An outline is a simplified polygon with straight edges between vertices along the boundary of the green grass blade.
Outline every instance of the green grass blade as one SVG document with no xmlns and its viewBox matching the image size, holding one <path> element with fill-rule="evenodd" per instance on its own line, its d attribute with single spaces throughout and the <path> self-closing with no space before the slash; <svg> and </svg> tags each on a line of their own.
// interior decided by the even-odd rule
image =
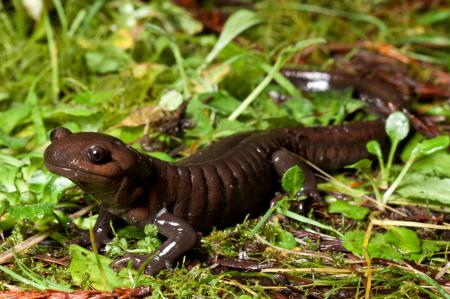
<svg viewBox="0 0 450 299">
<path fill-rule="evenodd" d="M 320 38 L 314 38 L 312 39 L 308 39 L 301 41 L 294 45 L 286 48 L 281 51 L 275 63 L 267 75 L 260 83 L 247 97 L 236 109 L 228 118 L 228 120 L 232 121 L 237 119 L 242 112 L 254 101 L 273 79 L 280 69 L 292 54 L 311 45 L 325 42 Z"/>
<path fill-rule="evenodd" d="M 207 56 L 203 64 L 200 69 L 204 68 L 213 61 L 223 48 L 227 45 L 237 36 L 241 33 L 249 28 L 258 24 L 263 21 L 253 12 L 246 10 L 239 10 L 230 17 L 225 24 L 223 29 L 216 43 L 211 51 Z"/>
<path fill-rule="evenodd" d="M 321 6 L 306 4 L 300 4 L 296 7 L 302 11 L 311 12 L 331 16 L 335 16 L 357 21 L 360 21 L 371 24 L 377 27 L 383 37 L 388 33 L 388 28 L 386 24 L 382 21 L 374 16 L 360 13 L 355 13 L 339 10 L 326 8 Z"/>
<path fill-rule="evenodd" d="M 53 31 L 52 27 L 48 18 L 46 16 L 45 25 L 49 53 L 50 59 L 51 70 L 52 94 L 53 102 L 56 103 L 58 102 L 59 90 L 59 77 L 58 58 L 57 49 L 54 38 Z"/>
<path fill-rule="evenodd" d="M 47 288 L 30 280 L 18 274 L 11 270 L 6 267 L 0 265 L 0 271 L 2 271 L 10 276 L 14 279 L 24 284 L 29 285 L 39 290 L 43 290 L 42 291 L 46 289 Z"/>
<path fill-rule="evenodd" d="M 343 234 L 333 228 L 329 226 L 303 216 L 298 214 L 284 209 L 279 209 L 278 212 L 283 215 L 298 221 L 304 223 L 321 228 L 325 230 L 331 231 L 338 235 L 338 236 L 342 238 Z"/>
</svg>

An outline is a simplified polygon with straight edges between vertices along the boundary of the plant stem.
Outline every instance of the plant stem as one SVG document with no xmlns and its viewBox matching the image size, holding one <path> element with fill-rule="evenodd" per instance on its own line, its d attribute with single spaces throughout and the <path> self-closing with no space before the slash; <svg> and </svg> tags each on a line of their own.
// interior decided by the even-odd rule
<svg viewBox="0 0 450 299">
<path fill-rule="evenodd" d="M 252 92 L 247 97 L 238 107 L 228 118 L 229 121 L 233 121 L 237 119 L 242 112 L 249 106 L 264 89 L 272 80 L 274 76 L 278 71 L 284 63 L 284 58 L 283 60 L 280 56 L 276 62 L 274 66 L 273 66 L 268 74 Z"/>
<path fill-rule="evenodd" d="M 389 199 L 400 183 L 403 179 L 409 169 L 417 158 L 417 153 L 413 153 L 407 161 L 399 174 L 394 181 L 386 191 L 383 196 L 383 201 L 382 199 L 383 206 L 385 206 Z"/>
<path fill-rule="evenodd" d="M 395 152 L 398 145 L 398 141 L 393 141 L 392 145 L 391 145 L 389 153 L 388 158 L 386 165 L 385 173 L 385 177 L 383 181 L 387 181 L 388 178 L 390 174 L 390 171 L 392 164 Z"/>
</svg>

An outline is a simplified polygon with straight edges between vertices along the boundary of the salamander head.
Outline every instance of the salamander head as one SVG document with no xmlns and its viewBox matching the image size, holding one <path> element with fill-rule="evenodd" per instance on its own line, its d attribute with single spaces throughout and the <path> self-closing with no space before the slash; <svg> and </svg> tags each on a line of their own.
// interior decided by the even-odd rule
<svg viewBox="0 0 450 299">
<path fill-rule="evenodd" d="M 68 178 L 78 185 L 86 192 L 91 194 L 105 209 L 116 212 L 126 209 L 144 194 L 144 186 L 149 182 L 152 166 L 149 158 L 133 149 L 116 138 L 105 134 L 89 132 L 73 133 L 65 128 L 56 128 L 50 134 L 51 143 L 46 149 L 44 155 L 44 164 L 50 171 Z"/>
</svg>

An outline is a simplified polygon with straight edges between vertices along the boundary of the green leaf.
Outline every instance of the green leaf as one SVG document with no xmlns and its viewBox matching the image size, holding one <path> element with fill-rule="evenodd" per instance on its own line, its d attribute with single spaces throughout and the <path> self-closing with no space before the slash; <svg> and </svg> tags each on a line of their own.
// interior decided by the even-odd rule
<svg viewBox="0 0 450 299">
<path fill-rule="evenodd" d="M 388 135 L 391 140 L 392 143 L 397 143 L 402 140 L 408 135 L 409 131 L 409 121 L 405 114 L 401 112 L 397 112 L 391 113 L 388 117 L 386 121 L 385 127 L 387 135 Z"/>
<path fill-rule="evenodd" d="M 234 97 L 223 92 L 218 92 L 211 95 L 214 97 L 209 101 L 205 104 L 205 105 L 212 109 L 214 111 L 223 115 L 228 115 L 238 107 L 240 103 L 241 102 Z"/>
<path fill-rule="evenodd" d="M 275 244 L 280 247 L 286 249 L 290 250 L 296 247 L 297 243 L 293 234 L 281 228 L 281 227 L 278 223 L 275 227 L 276 240 Z"/>
<path fill-rule="evenodd" d="M 362 245 L 363 245 L 365 234 L 365 232 L 360 230 L 353 230 L 355 231 L 350 231 L 346 232 L 342 238 L 343 246 L 357 256 L 362 257 L 363 257 L 364 253 Z"/>
<path fill-rule="evenodd" d="M 114 47 L 110 47 L 102 51 L 92 52 L 87 52 L 85 55 L 86 63 L 88 68 L 92 73 L 96 73 L 103 74 L 115 72 L 124 66 L 131 62 L 131 59 L 126 53 L 119 49 Z"/>
<path fill-rule="evenodd" d="M 392 260 L 397 261 L 401 261 L 402 259 L 402 255 L 393 247 L 385 241 L 384 236 L 383 234 L 377 234 L 373 235 L 369 242 L 368 249 L 369 256 L 372 258 L 383 258 Z"/>
<path fill-rule="evenodd" d="M 414 162 L 413 166 L 411 168 L 411 172 L 416 172 L 422 174 L 426 174 L 430 176 L 445 177 L 450 178 L 450 153 L 446 151 L 438 151 L 438 152 L 422 158 Z"/>
<path fill-rule="evenodd" d="M 364 159 L 352 164 L 345 167 L 346 168 L 355 169 L 359 171 L 364 174 L 369 174 L 371 171 L 372 161 L 368 159 Z"/>
<path fill-rule="evenodd" d="M 404 144 L 402 151 L 400 155 L 401 160 L 404 162 L 406 162 L 409 158 L 411 155 L 413 151 L 417 150 L 416 148 L 419 142 L 420 142 L 425 139 L 425 136 L 422 135 L 418 133 L 416 133 L 411 137 L 413 138 L 409 138 L 405 146 Z"/>
<path fill-rule="evenodd" d="M 331 213 L 338 213 L 342 214 L 347 217 L 356 220 L 360 220 L 364 219 L 367 214 L 369 213 L 369 208 L 353 205 L 346 201 L 339 200 L 337 201 L 331 202 L 328 207 L 328 211 Z"/>
<path fill-rule="evenodd" d="M 410 174 L 405 177 L 396 191 L 396 193 L 404 197 L 414 199 L 420 199 L 425 202 L 429 200 L 438 201 L 446 205 L 450 205 L 450 198 L 449 194 L 450 186 L 450 178 L 442 178 L 430 176 L 414 173 L 415 174 Z"/>
<path fill-rule="evenodd" d="M 245 123 L 237 121 L 231 121 L 227 119 L 223 119 L 218 122 L 214 132 L 213 137 L 215 139 L 222 138 L 234 134 L 245 131 L 249 131 L 253 128 L 251 126 Z"/>
<path fill-rule="evenodd" d="M 71 256 L 71 262 L 68 270 L 70 273 L 75 284 L 85 287 L 89 285 L 98 290 L 109 290 L 126 287 L 126 285 L 122 280 L 118 278 L 114 270 L 109 267 L 111 260 L 103 256 L 98 256 L 103 269 L 103 271 L 100 270 L 97 264 L 97 260 L 94 253 L 77 245 L 71 245 L 69 248 Z"/>
<path fill-rule="evenodd" d="M 403 253 L 416 253 L 421 252 L 422 248 L 421 247 L 421 241 L 415 232 L 409 229 L 402 227 L 393 227 L 386 232 L 384 236 L 384 240 L 388 243 L 396 247 Z"/>
<path fill-rule="evenodd" d="M 368 245 L 368 253 L 370 258 L 384 258 L 393 260 L 397 261 L 401 261 L 402 257 L 400 253 L 393 247 L 385 242 L 383 234 L 376 233 L 372 235 Z M 354 254 L 360 257 L 364 256 L 363 246 L 365 235 L 365 231 L 356 230 L 347 232 L 346 232 L 342 239 L 343 243 L 343 246 Z"/>
<path fill-rule="evenodd" d="M 446 243 L 440 243 L 439 241 L 425 240 L 421 240 L 421 249 L 420 253 L 412 253 L 410 254 L 410 258 L 417 263 L 421 263 L 422 260 L 427 257 L 433 255 L 433 254 L 438 252 L 441 250 L 445 250 Z"/>
<path fill-rule="evenodd" d="M 55 205 L 51 203 L 38 203 L 34 204 L 19 206 L 10 207 L 9 211 L 10 217 L 18 219 L 26 219 L 30 221 L 34 221 L 45 217 L 53 214 L 54 207 Z"/>
<path fill-rule="evenodd" d="M 444 149 L 449 147 L 450 141 L 450 137 L 448 136 L 441 135 L 432 139 L 427 139 L 420 142 L 417 146 L 417 150 L 423 155 L 429 155 L 440 150 Z"/>
<path fill-rule="evenodd" d="M 15 182 L 16 181 L 16 177 L 20 169 L 16 166 L 5 165 L 3 161 L 2 160 L 2 164 L 0 164 L 0 190 L 6 191 L 9 192 L 13 192 L 17 190 Z"/>
<path fill-rule="evenodd" d="M 283 174 L 282 181 L 282 187 L 284 191 L 288 192 L 291 198 L 294 198 L 299 191 L 300 193 L 302 186 L 303 188 L 304 180 L 304 174 L 300 167 L 296 165 L 290 168 Z"/>
<path fill-rule="evenodd" d="M 140 227 L 139 227 L 132 225 L 128 225 L 124 227 L 117 230 L 116 234 L 120 237 L 124 237 L 132 239 L 141 239 L 145 238 L 145 234 L 144 230 Z"/>
<path fill-rule="evenodd" d="M 56 204 L 57 201 L 64 192 L 65 190 L 74 185 L 72 181 L 64 177 L 58 176 L 47 171 L 35 170 L 27 182 L 29 184 L 31 192 L 35 193 L 39 201 L 51 203 Z"/>
<path fill-rule="evenodd" d="M 211 63 L 225 46 L 231 42 L 234 38 L 244 31 L 253 26 L 262 22 L 262 21 L 254 12 L 247 10 L 239 10 L 229 17 L 224 26 L 218 40 L 211 51 L 207 56 L 203 65 L 203 67 Z"/>
</svg>

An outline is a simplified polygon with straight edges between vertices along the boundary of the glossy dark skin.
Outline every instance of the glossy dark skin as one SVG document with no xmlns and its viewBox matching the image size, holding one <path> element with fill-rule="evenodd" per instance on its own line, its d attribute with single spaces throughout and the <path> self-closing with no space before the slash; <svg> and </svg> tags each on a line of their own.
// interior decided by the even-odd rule
<svg viewBox="0 0 450 299">
<path fill-rule="evenodd" d="M 148 224 L 155 224 L 159 232 L 168 238 L 156 252 L 146 256 L 128 255 L 114 262 L 112 267 L 121 268 L 131 261 L 134 267 L 146 266 L 145 273 L 153 274 L 172 263 L 197 243 L 196 231 L 206 230 L 214 226 L 232 225 L 241 220 L 248 214 L 260 211 L 267 207 L 279 186 L 279 179 L 288 168 L 298 164 L 305 173 L 305 185 L 303 193 L 312 198 L 318 198 L 315 176 L 312 171 L 299 157 L 305 158 L 325 170 L 333 170 L 355 162 L 368 156 L 364 145 L 371 140 L 378 140 L 382 145 L 386 144 L 386 137 L 382 119 L 373 121 L 359 122 L 342 125 L 325 127 L 276 129 L 262 132 L 248 132 L 224 138 L 192 156 L 176 163 L 167 163 L 138 152 L 114 137 L 98 133 L 73 133 L 64 128 L 57 128 L 51 132 L 51 143 L 45 151 L 45 165 L 51 171 L 69 178 L 98 201 L 100 209 L 100 215 L 94 227 L 96 246 L 103 246 L 110 236 L 109 221 L 118 217 L 142 227 Z M 361 96 L 380 116 L 403 107 L 402 99 L 391 93 L 380 83 L 374 86 L 367 83 L 372 89 Z M 326 73 L 320 73 L 328 88 L 343 88 L 362 83 L 353 77 L 335 77 Z M 313 73 L 288 73 L 284 75 L 304 90 L 317 91 L 312 86 L 320 80 L 314 77 L 302 78 L 299 74 Z"/>
</svg>

